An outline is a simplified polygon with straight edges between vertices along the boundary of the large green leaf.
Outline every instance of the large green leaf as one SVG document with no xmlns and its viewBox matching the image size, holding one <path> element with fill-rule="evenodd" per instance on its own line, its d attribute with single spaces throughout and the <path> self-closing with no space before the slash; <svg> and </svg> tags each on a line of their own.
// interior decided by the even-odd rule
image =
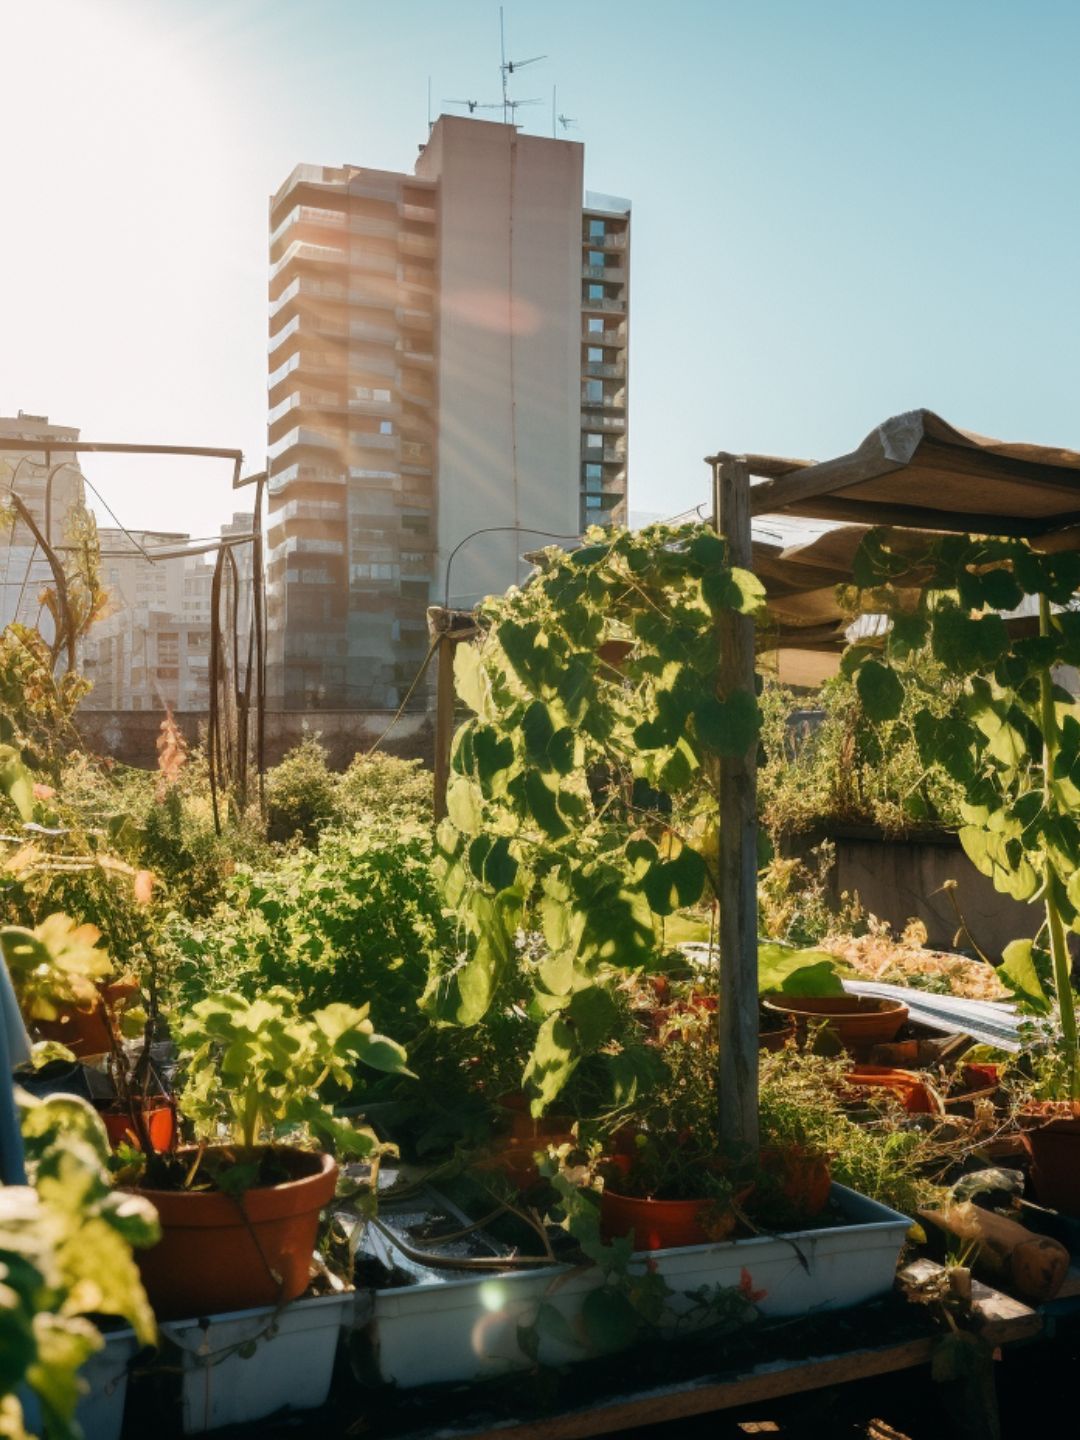
<svg viewBox="0 0 1080 1440">
<path fill-rule="evenodd" d="M 758 977 L 759 993 L 779 992 L 807 996 L 823 996 L 843 994 L 844 988 L 838 972 L 836 958 L 826 952 L 812 949 L 795 949 L 777 942 L 766 942 L 758 946 Z"/>
<path fill-rule="evenodd" d="M 761 723 L 761 718 L 755 698 L 746 691 L 738 690 L 724 701 L 710 695 L 694 709 L 694 721 L 699 740 L 704 747 L 721 756 L 734 757 L 744 756 L 756 739 Z"/>
<path fill-rule="evenodd" d="M 903 686 L 895 670 L 874 660 L 868 660 L 858 671 L 856 686 L 863 709 L 869 719 L 878 722 L 895 719 L 900 713 L 904 695 Z"/>
<path fill-rule="evenodd" d="M 1051 1003 L 1043 987 L 1035 961 L 1033 941 L 1025 939 L 1016 939 L 1004 948 L 1002 963 L 996 969 L 996 975 L 1008 988 L 1021 1010 L 1036 1014 L 1048 1014 L 1051 1008 Z"/>
</svg>

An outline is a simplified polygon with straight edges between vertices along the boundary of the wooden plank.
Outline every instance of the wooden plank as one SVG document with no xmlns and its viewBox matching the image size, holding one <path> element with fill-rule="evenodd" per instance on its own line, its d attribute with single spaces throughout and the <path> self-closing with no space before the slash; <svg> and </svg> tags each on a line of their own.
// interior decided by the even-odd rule
<svg viewBox="0 0 1080 1440">
<path fill-rule="evenodd" d="M 796 503 L 817 500 L 834 492 L 903 468 L 908 464 L 923 435 L 921 424 L 899 432 L 887 447 L 885 437 L 891 421 L 873 431 L 854 452 L 765 481 L 753 487 L 751 505 L 753 515 L 784 512 Z"/>
<path fill-rule="evenodd" d="M 718 876 L 720 981 L 719 1012 L 719 1132 L 722 1146 L 729 1152 L 756 1161 L 759 1138 L 758 1105 L 758 972 L 756 739 L 743 755 L 719 759 L 719 841 Z M 725 455 L 714 467 L 714 517 L 717 530 L 727 539 L 729 564 L 752 569 L 752 551 L 749 477 L 745 460 Z M 716 618 L 718 652 L 717 691 L 723 700 L 741 691 L 755 695 L 755 628 L 753 618 L 723 611 Z"/>
<path fill-rule="evenodd" d="M 763 1365 L 746 1376 L 730 1381 L 698 1381 L 637 1394 L 534 1421 L 485 1424 L 481 1429 L 446 1427 L 433 1428 L 401 1440 L 420 1440 L 421 1433 L 431 1440 L 478 1440 L 482 1437 L 496 1437 L 500 1440 L 584 1440 L 588 1437 L 622 1432 L 642 1426 L 660 1424 L 773 1400 L 928 1364 L 937 1337 L 925 1337 L 895 1345 L 806 1360 Z"/>
<path fill-rule="evenodd" d="M 992 514 L 975 513 L 962 515 L 951 511 L 832 495 L 785 505 L 780 512 L 775 504 L 768 510 L 758 510 L 755 496 L 754 514 L 780 513 L 817 519 L 859 523 L 868 526 L 889 525 L 934 532 L 986 534 L 1027 538 L 1040 536 L 1058 527 L 1077 524 L 1078 517 L 1073 513 L 1050 519 L 1029 520 Z"/>
<path fill-rule="evenodd" d="M 446 795 L 449 776 L 451 748 L 454 730 L 454 657 L 455 645 L 449 634 L 444 631 L 438 637 L 437 656 L 434 773 L 434 818 L 437 825 L 447 814 Z"/>
</svg>

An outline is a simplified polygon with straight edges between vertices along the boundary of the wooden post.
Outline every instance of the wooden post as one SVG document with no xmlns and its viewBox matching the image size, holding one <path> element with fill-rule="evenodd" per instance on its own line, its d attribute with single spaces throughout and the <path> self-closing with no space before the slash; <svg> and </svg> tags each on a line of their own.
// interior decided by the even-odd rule
<svg viewBox="0 0 1080 1440">
<path fill-rule="evenodd" d="M 438 636 L 436 656 L 437 663 L 434 772 L 434 817 L 437 825 L 447 814 L 446 796 L 449 777 L 451 748 L 454 730 L 454 662 L 455 644 L 448 632 L 444 629 Z"/>
<path fill-rule="evenodd" d="M 758 1117 L 758 1022 L 756 740 L 745 755 L 719 761 L 719 948 L 720 970 L 719 1024 L 719 1119 L 721 1147 L 739 1161 L 756 1163 L 759 1140 Z M 749 569 L 752 563 L 749 471 L 745 459 L 720 454 L 713 459 L 714 518 L 717 531 L 727 539 L 730 564 Z M 722 699 L 741 689 L 755 694 L 754 621 L 749 617 L 721 611 L 716 623 L 719 646 L 718 690 Z"/>
</svg>

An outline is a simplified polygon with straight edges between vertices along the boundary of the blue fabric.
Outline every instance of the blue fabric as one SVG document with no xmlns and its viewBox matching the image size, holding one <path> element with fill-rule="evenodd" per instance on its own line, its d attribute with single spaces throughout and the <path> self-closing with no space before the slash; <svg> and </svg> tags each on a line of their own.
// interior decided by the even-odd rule
<svg viewBox="0 0 1080 1440">
<path fill-rule="evenodd" d="M 17 1067 L 28 1062 L 31 1055 L 31 1043 L 21 1016 L 5 962 L 0 954 L 0 1184 L 26 1184 L 26 1178 L 23 1146 L 14 1095 L 13 1072 Z"/>
</svg>

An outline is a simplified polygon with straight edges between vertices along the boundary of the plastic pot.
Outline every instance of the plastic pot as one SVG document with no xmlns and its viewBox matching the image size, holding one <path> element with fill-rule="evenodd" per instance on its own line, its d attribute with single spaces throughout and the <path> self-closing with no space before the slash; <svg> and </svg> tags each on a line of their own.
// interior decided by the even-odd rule
<svg viewBox="0 0 1080 1440">
<path fill-rule="evenodd" d="M 1042 1204 L 1069 1214 L 1080 1215 L 1080 1104 L 1069 1101 L 1032 1102 L 1017 1116 L 1024 1146 L 1031 1159 L 1031 1176 L 1037 1197 Z"/>
<path fill-rule="evenodd" d="M 657 1250 L 705 1244 L 726 1239 L 735 1228 L 737 1217 L 733 1209 L 724 1207 L 722 1202 L 708 1199 L 658 1200 L 628 1196 L 606 1188 L 601 1195 L 600 1217 L 602 1234 L 605 1240 L 629 1235 L 633 1239 L 635 1251 Z M 751 1193 L 752 1187 L 746 1187 L 734 1198 L 741 1203 Z"/>
<path fill-rule="evenodd" d="M 172 1319 L 285 1303 L 299 1296 L 307 1286 L 321 1211 L 334 1197 L 338 1168 L 331 1156 L 275 1146 L 275 1154 L 295 1177 L 283 1183 L 253 1188 L 236 1197 L 219 1192 L 138 1190 L 158 1210 L 163 1238 L 151 1248 L 136 1253 L 146 1292 L 159 1319 Z M 194 1149 L 179 1152 L 194 1157 Z"/>
<path fill-rule="evenodd" d="M 893 1040 L 908 1018 L 908 1007 L 895 1000 L 861 995 L 823 996 L 791 996 L 773 993 L 761 1002 L 771 1012 L 793 1018 L 797 1026 L 804 1028 L 809 1022 L 825 1022 L 829 1030 L 844 1048 L 855 1054 L 869 1050 L 872 1046 Z"/>
<path fill-rule="evenodd" d="M 845 1078 L 845 1088 L 855 1092 L 884 1088 L 894 1093 L 908 1114 L 931 1114 L 940 1113 L 940 1109 L 924 1080 L 916 1072 L 884 1066 L 859 1065 L 852 1068 Z"/>
<path fill-rule="evenodd" d="M 166 1097 L 162 1096 L 150 1101 L 142 1111 L 143 1118 L 153 1151 L 160 1154 L 173 1149 L 176 1139 L 176 1116 L 174 1103 Z M 141 1147 L 138 1135 L 127 1111 L 118 1107 L 116 1102 L 100 1102 L 95 1106 L 105 1126 L 111 1146 L 115 1149 L 122 1143 L 130 1144 L 137 1149 Z"/>
</svg>

